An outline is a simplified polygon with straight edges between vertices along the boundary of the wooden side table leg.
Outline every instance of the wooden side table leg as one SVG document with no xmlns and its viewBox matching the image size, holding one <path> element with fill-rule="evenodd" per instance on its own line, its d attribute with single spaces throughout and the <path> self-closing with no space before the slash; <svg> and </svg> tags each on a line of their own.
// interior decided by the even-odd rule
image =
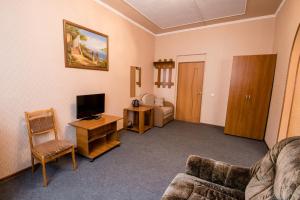
<svg viewBox="0 0 300 200">
<path fill-rule="evenodd" d="M 153 107 L 150 111 L 150 125 L 152 129 L 154 126 L 154 110 Z"/>
<path fill-rule="evenodd" d="M 124 109 L 123 114 L 123 128 L 126 129 L 127 129 L 128 123 L 128 110 L 126 109 Z"/>
<path fill-rule="evenodd" d="M 144 120 L 145 116 L 145 112 L 141 111 L 140 113 L 139 111 L 139 133 L 144 133 L 144 127 L 145 129 L 144 125 L 145 121 Z"/>
</svg>

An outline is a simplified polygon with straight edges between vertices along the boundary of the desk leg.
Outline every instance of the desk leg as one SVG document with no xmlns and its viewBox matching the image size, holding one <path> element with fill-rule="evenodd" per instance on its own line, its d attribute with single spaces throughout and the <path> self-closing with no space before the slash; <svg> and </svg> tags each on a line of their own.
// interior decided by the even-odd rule
<svg viewBox="0 0 300 200">
<path fill-rule="evenodd" d="M 144 122 L 145 124 L 144 120 L 145 116 L 145 112 L 139 112 L 139 133 L 144 133 Z"/>
</svg>

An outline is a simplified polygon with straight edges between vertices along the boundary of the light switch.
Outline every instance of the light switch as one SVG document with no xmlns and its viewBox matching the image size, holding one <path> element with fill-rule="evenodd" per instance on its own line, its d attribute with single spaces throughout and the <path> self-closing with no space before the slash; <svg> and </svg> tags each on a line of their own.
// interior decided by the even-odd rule
<svg viewBox="0 0 300 200">
<path fill-rule="evenodd" d="M 215 93 L 211 93 L 210 96 L 214 97 L 215 95 Z"/>
</svg>

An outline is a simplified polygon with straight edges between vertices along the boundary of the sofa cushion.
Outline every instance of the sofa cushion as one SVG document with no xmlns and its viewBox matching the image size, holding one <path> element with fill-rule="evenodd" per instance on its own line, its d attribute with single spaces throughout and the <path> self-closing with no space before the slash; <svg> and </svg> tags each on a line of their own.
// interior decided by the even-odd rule
<svg viewBox="0 0 300 200">
<path fill-rule="evenodd" d="M 155 104 L 154 102 L 155 106 L 163 106 L 164 104 L 164 98 L 155 98 Z"/>
<path fill-rule="evenodd" d="M 252 167 L 252 177 L 246 189 L 246 199 L 253 200 L 257 200 L 261 199 L 268 200 L 278 199 L 283 200 L 293 200 L 300 199 L 300 137 L 292 137 L 284 140 L 278 143 L 266 154 L 264 158 L 257 163 Z"/>
<path fill-rule="evenodd" d="M 189 174 L 179 173 L 173 180 L 169 186 L 166 190 L 161 200 L 206 200 L 210 199 L 217 200 L 240 200 L 244 199 L 244 192 L 234 189 L 229 188 L 216 184 L 203 180 L 194 176 L 188 175 Z"/>
<path fill-rule="evenodd" d="M 161 108 L 163 112 L 164 116 L 168 115 L 173 113 L 173 108 L 172 107 L 162 106 Z"/>
</svg>

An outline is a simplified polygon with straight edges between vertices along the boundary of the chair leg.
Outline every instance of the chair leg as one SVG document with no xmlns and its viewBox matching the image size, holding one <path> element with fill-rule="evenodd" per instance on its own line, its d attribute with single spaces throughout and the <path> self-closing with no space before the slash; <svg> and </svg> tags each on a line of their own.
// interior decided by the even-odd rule
<svg viewBox="0 0 300 200">
<path fill-rule="evenodd" d="M 42 159 L 42 166 L 43 180 L 43 186 L 46 187 L 47 185 L 47 181 L 46 168 L 46 164 L 44 159 Z"/>
<path fill-rule="evenodd" d="M 73 170 L 75 170 L 77 168 L 76 163 L 75 154 L 75 150 L 73 146 L 72 148 L 72 158 L 73 166 Z"/>
<path fill-rule="evenodd" d="M 34 158 L 32 154 L 31 155 L 32 170 L 32 172 L 33 174 L 35 170 L 34 165 Z"/>
</svg>

